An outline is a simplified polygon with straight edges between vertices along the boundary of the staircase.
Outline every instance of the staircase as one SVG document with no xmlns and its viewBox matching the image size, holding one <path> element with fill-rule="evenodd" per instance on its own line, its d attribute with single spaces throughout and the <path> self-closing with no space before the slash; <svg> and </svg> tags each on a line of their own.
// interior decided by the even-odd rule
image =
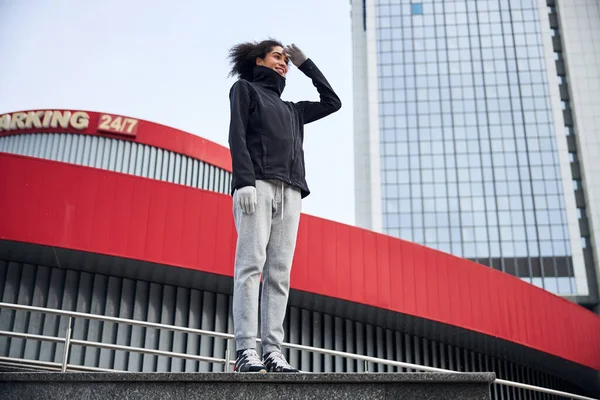
<svg viewBox="0 0 600 400">
<path fill-rule="evenodd" d="M 259 399 L 263 400 L 300 399 L 397 399 L 440 400 L 444 399 L 477 400 L 490 399 L 490 386 L 495 377 L 493 373 L 467 373 L 461 374 L 439 373 L 311 373 L 287 374 L 193 373 L 132 373 L 28 372 L 1 372 L 0 377 L 0 397 L 4 400 L 28 399 L 32 400 L 121 399 L 186 399 Z"/>
</svg>

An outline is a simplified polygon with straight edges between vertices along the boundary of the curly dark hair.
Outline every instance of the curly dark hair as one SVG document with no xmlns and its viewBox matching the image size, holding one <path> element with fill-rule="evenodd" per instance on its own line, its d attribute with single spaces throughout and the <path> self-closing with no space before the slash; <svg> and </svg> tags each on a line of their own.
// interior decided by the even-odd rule
<svg viewBox="0 0 600 400">
<path fill-rule="evenodd" d="M 275 47 L 278 46 L 283 47 L 282 43 L 274 39 L 268 39 L 260 42 L 247 42 L 238 44 L 230 48 L 228 58 L 232 66 L 229 76 L 237 76 L 242 79 L 251 81 L 253 77 L 253 71 L 256 64 L 256 58 L 259 57 L 264 59 L 269 52 Z"/>
</svg>

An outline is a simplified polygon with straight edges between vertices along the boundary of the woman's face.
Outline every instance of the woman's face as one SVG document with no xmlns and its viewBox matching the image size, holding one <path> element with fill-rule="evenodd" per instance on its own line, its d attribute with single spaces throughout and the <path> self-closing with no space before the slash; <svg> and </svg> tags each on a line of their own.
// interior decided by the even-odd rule
<svg viewBox="0 0 600 400">
<path fill-rule="evenodd" d="M 288 69 L 288 59 L 284 52 L 283 48 L 280 46 L 274 46 L 266 55 L 264 59 L 258 58 L 256 60 L 256 65 L 261 65 L 274 70 L 282 76 L 286 76 Z"/>
</svg>

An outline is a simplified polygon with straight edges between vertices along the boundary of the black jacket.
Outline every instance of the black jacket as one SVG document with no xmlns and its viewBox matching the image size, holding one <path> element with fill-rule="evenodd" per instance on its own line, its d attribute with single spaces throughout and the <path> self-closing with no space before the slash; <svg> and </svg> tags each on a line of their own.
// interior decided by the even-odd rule
<svg viewBox="0 0 600 400">
<path fill-rule="evenodd" d="M 232 160 L 233 174 L 231 193 L 244 186 L 255 186 L 256 179 L 273 179 L 282 181 L 299 189 L 303 198 L 310 194 L 305 178 L 305 169 L 303 147 L 304 125 L 324 117 L 340 109 L 342 103 L 323 75 L 309 58 L 298 68 L 311 79 L 320 96 L 320 102 L 303 101 L 294 103 L 281 100 L 280 96 L 285 86 L 285 78 L 272 69 L 262 66 L 255 66 L 252 81 L 241 79 L 234 83 L 230 91 L 230 109 L 231 115 L 229 133 L 229 143 Z"/>
</svg>

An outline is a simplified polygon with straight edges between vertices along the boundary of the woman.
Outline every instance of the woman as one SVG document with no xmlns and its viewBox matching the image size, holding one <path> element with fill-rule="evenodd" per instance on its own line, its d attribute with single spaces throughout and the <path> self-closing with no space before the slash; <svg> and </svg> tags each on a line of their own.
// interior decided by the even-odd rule
<svg viewBox="0 0 600 400">
<path fill-rule="evenodd" d="M 302 199 L 310 193 L 305 178 L 303 150 L 303 125 L 327 116 L 341 108 L 340 100 L 318 68 L 294 44 L 284 48 L 277 40 L 266 40 L 259 43 L 245 43 L 234 46 L 228 55 L 232 63 L 231 76 L 239 77 L 230 90 L 230 120 L 229 141 L 233 171 L 232 187 L 234 220 L 238 236 L 236 248 L 234 272 L 233 317 L 236 352 L 235 372 L 299 372 L 288 364 L 280 350 L 284 335 L 283 323 L 288 299 L 290 271 L 295 247 Z M 310 79 L 320 95 L 320 102 L 287 102 L 280 99 L 285 86 L 289 60 Z M 262 361 L 255 350 L 258 321 L 259 283 L 262 272 L 263 278 L 261 301 L 261 334 L 263 354 Z"/>
</svg>

